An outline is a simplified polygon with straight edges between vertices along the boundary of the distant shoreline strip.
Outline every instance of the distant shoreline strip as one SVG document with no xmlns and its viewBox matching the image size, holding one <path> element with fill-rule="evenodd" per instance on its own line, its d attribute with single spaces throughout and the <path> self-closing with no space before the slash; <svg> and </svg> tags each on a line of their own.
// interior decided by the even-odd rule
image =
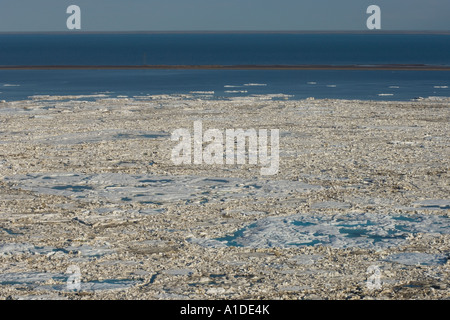
<svg viewBox="0 0 450 320">
<path fill-rule="evenodd" d="M 450 71 L 450 66 L 430 65 L 418 65 L 388 64 L 382 65 L 35 65 L 13 66 L 0 66 L 0 70 L 119 70 L 148 69 L 193 70 L 393 70 L 430 71 Z"/>
</svg>

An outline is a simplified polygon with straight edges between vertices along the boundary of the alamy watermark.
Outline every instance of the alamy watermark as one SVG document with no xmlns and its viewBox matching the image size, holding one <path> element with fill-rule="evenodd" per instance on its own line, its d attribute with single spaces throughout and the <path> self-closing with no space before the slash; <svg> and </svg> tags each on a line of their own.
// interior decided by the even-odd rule
<svg viewBox="0 0 450 320">
<path fill-rule="evenodd" d="M 69 30 L 77 29 L 77 30 L 81 29 L 81 10 L 79 6 L 75 5 L 71 5 L 67 8 L 66 13 L 68 14 L 72 14 L 67 18 L 66 23 L 66 25 Z"/>
<path fill-rule="evenodd" d="M 377 290 L 381 289 L 381 273 L 380 268 L 376 265 L 372 265 L 368 267 L 367 272 L 367 273 L 371 274 L 368 278 L 366 282 L 366 285 L 369 290 Z"/>
<path fill-rule="evenodd" d="M 171 136 L 171 140 L 180 142 L 172 149 L 171 160 L 175 165 L 188 164 L 217 164 L 215 165 L 245 164 L 248 157 L 248 164 L 261 165 L 260 171 L 261 175 L 274 175 L 278 173 L 279 167 L 279 129 L 270 129 L 270 156 L 269 153 L 269 145 L 268 141 L 269 137 L 267 129 L 229 129 L 224 130 L 214 129 L 209 129 L 203 132 L 203 126 L 201 121 L 194 121 L 193 137 L 188 129 L 183 128 L 175 130 Z"/>
<path fill-rule="evenodd" d="M 372 15 L 367 18 L 366 25 L 369 30 L 377 29 L 381 29 L 381 10 L 379 6 L 375 5 L 371 5 L 367 8 L 366 13 Z"/>
<path fill-rule="evenodd" d="M 66 287 L 67 291 L 80 291 L 81 287 L 81 273 L 80 268 L 76 265 L 71 265 L 67 268 L 66 273 L 70 275 L 69 276 L 67 280 Z"/>
<path fill-rule="evenodd" d="M 81 8 L 77 5 L 71 5 L 67 8 L 66 13 L 71 15 L 66 19 L 66 25 L 69 30 L 77 30 L 81 29 Z M 381 8 L 377 5 L 370 5 L 366 11 L 367 14 L 371 14 L 366 21 L 366 25 L 369 30 L 377 29 L 381 29 Z"/>
</svg>

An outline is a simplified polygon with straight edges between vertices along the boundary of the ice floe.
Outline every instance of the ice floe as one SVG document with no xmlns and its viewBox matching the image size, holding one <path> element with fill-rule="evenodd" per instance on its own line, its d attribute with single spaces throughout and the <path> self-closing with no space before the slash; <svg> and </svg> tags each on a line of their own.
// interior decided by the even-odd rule
<svg viewBox="0 0 450 320">
<path fill-rule="evenodd" d="M 166 270 L 162 273 L 168 274 L 166 275 L 184 276 L 189 276 L 193 274 L 194 272 L 194 270 L 188 269 L 169 269 L 171 270 Z"/>
<path fill-rule="evenodd" d="M 38 247 L 31 244 L 23 243 L 3 243 L 5 244 L 0 244 L 0 256 L 3 255 L 7 256 L 10 255 L 26 254 L 30 255 L 41 254 L 49 254 L 49 253 L 54 251 L 56 249 L 52 247 Z"/>
<path fill-rule="evenodd" d="M 331 209 L 338 208 L 343 209 L 350 208 L 352 204 L 334 201 L 325 201 L 323 202 L 314 203 L 312 206 L 311 204 L 311 208 L 316 209 Z"/>
<path fill-rule="evenodd" d="M 227 93 L 246 93 L 249 91 L 245 90 L 227 90 L 223 92 Z"/>
<path fill-rule="evenodd" d="M 170 134 L 163 132 L 132 131 L 124 131 L 113 129 L 110 130 L 94 131 L 75 133 L 64 134 L 55 136 L 51 136 L 43 138 L 37 140 L 38 143 L 72 145 L 86 143 L 93 143 L 105 141 L 119 140 L 130 139 L 149 139 L 168 138 Z"/>
<path fill-rule="evenodd" d="M 442 199 L 426 199 L 428 200 L 424 200 L 418 201 L 413 203 L 414 207 L 424 209 L 440 209 L 444 210 L 446 209 L 450 209 L 450 200 Z"/>
<path fill-rule="evenodd" d="M 73 252 L 85 257 L 99 257 L 110 254 L 114 253 L 115 251 L 106 246 L 98 247 L 94 247 L 87 245 L 82 245 L 80 246 L 70 246 L 65 248 L 66 252 L 67 251 Z"/>
<path fill-rule="evenodd" d="M 205 94 L 209 95 L 210 94 L 214 94 L 214 91 L 190 91 L 191 94 Z"/>
<path fill-rule="evenodd" d="M 261 248 L 268 247 L 287 247 L 325 245 L 340 248 L 356 247 L 367 248 L 386 248 L 400 245 L 404 243 L 411 234 L 422 233 L 450 234 L 450 218 L 446 216 L 430 215 L 395 215 L 364 213 L 349 213 L 336 215 L 324 215 L 298 214 L 285 217 L 267 217 L 238 230 L 234 233 L 218 239 L 190 239 L 191 242 L 206 246 L 218 247 L 237 246 Z"/>
<path fill-rule="evenodd" d="M 134 175 L 118 173 L 105 173 L 89 175 L 70 173 L 55 173 L 53 174 L 38 174 L 18 175 L 10 177 L 5 177 L 5 181 L 15 182 L 19 188 L 34 191 L 38 193 L 66 196 L 82 200 L 99 199 L 105 199 L 114 203 L 121 202 L 160 203 L 176 201 L 221 201 L 248 197 L 259 198 L 275 197 L 321 189 L 320 186 L 312 185 L 297 181 L 270 180 L 212 177 L 190 176 L 173 176 L 145 174 L 141 175 Z"/>
<path fill-rule="evenodd" d="M 391 262 L 399 263 L 406 265 L 434 265 L 445 264 L 450 256 L 442 254 L 433 254 L 414 252 L 402 252 L 404 253 L 399 253 L 388 256 L 385 260 Z"/>
<path fill-rule="evenodd" d="M 38 272 L 14 272 L 10 273 L 4 273 L 0 274 L 0 285 L 26 285 L 42 283 L 46 282 L 50 280 L 56 280 L 63 281 L 67 279 L 68 275 L 62 273 Z"/>
<path fill-rule="evenodd" d="M 289 262 L 294 263 L 300 265 L 311 265 L 313 264 L 324 257 L 323 255 L 315 254 L 301 254 L 303 255 L 299 255 L 295 256 L 288 260 Z"/>
<path fill-rule="evenodd" d="M 33 95 L 28 97 L 29 99 L 36 100 L 52 101 L 63 100 L 76 100 L 88 98 L 88 99 L 101 98 L 105 98 L 109 97 L 108 95 L 104 94 L 89 94 L 87 95 Z"/>
<path fill-rule="evenodd" d="M 6 273 L 0 274 L 0 285 L 15 285 L 31 287 L 38 291 L 72 291 L 67 286 L 67 279 L 69 278 L 69 274 L 61 273 L 39 272 L 14 272 L 10 273 Z M 126 279 L 108 279 L 104 280 L 100 280 L 85 282 L 81 281 L 79 291 L 93 291 L 116 290 L 124 290 L 139 283 L 141 281 Z M 56 284 L 45 284 L 48 282 L 56 282 Z"/>
<path fill-rule="evenodd" d="M 0 256 L 25 255 L 45 255 L 49 256 L 58 253 L 63 253 L 65 254 L 70 253 L 77 254 L 83 257 L 99 257 L 111 254 L 116 251 L 106 246 L 102 246 L 96 247 L 88 245 L 74 245 L 62 248 L 58 248 L 45 246 L 42 247 L 33 245 L 28 243 L 5 243 L 0 245 Z"/>
</svg>

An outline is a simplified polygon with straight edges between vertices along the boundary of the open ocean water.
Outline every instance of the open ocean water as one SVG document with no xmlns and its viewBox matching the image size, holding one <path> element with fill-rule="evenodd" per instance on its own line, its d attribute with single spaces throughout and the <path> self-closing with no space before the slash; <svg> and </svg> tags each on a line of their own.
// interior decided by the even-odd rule
<svg viewBox="0 0 450 320">
<path fill-rule="evenodd" d="M 450 66 L 450 35 L 413 34 L 240 34 L 204 34 L 8 34 L 0 35 L 0 66 L 86 65 L 90 66 L 183 65 L 335 65 L 413 64 L 436 66 Z M 129 96 L 159 94 L 187 94 L 193 91 L 214 91 L 214 99 L 259 94 L 281 94 L 292 95 L 291 99 L 303 99 L 308 97 L 373 100 L 407 100 L 419 97 L 440 96 L 450 96 L 450 71 L 338 70 L 200 70 L 183 69 L 72 70 L 0 70 L 0 100 L 19 100 L 34 95 L 74 95 L 107 92 L 111 96 L 125 95 Z"/>
</svg>

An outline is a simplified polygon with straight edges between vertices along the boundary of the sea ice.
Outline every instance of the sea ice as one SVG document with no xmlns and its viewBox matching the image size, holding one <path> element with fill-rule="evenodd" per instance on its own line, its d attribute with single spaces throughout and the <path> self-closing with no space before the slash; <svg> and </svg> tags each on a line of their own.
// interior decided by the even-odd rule
<svg viewBox="0 0 450 320">
<path fill-rule="evenodd" d="M 64 274 L 57 273 L 37 272 L 15 272 L 11 273 L 4 273 L 0 274 L 0 285 L 21 285 L 25 284 L 27 285 L 43 283 L 52 279 L 55 280 L 66 280 L 68 276 Z"/>
<path fill-rule="evenodd" d="M 193 274 L 194 272 L 193 270 L 189 269 L 172 269 L 168 270 L 165 270 L 164 273 L 168 275 L 172 275 L 179 276 L 187 275 L 188 276 Z"/>
<path fill-rule="evenodd" d="M 79 246 L 70 246 L 65 248 L 66 251 L 75 252 L 85 257 L 99 257 L 110 254 L 114 253 L 115 251 L 106 246 L 98 247 L 94 247 L 87 245 L 83 245 Z"/>
<path fill-rule="evenodd" d="M 445 264 L 449 258 L 449 255 L 437 254 L 433 254 L 413 252 L 406 252 L 402 253 L 399 253 L 391 255 L 386 258 L 386 261 L 398 263 L 408 265 L 434 265 Z"/>
<path fill-rule="evenodd" d="M 426 199 L 428 200 L 424 200 L 418 201 L 413 203 L 414 207 L 420 208 L 423 209 L 441 209 L 443 210 L 450 209 L 450 200 L 444 199 Z"/>
<path fill-rule="evenodd" d="M 158 204 L 176 201 L 194 201 L 199 200 L 212 202 L 249 197 L 257 198 L 278 197 L 311 190 L 319 190 L 320 186 L 311 185 L 298 181 L 267 180 L 251 179 L 246 180 L 238 178 L 221 178 L 194 176 L 133 175 L 118 173 L 104 173 L 92 175 L 86 175 L 71 173 L 54 173 L 52 174 L 38 174 L 18 175 L 4 178 L 6 181 L 15 182 L 20 189 L 31 190 L 39 193 L 73 197 L 79 199 L 105 199 L 114 203 L 123 202 L 134 202 Z"/>
<path fill-rule="evenodd" d="M 346 209 L 351 207 L 352 206 L 348 203 L 332 201 L 326 201 L 322 202 L 314 203 L 311 207 L 311 208 L 316 209 L 328 208 L 331 209 Z"/>
<path fill-rule="evenodd" d="M 450 218 L 446 216 L 430 215 L 395 215 L 362 213 L 349 213 L 347 214 L 330 215 L 318 214 L 313 215 L 307 214 L 300 214 L 284 217 L 269 217 L 261 219 L 239 230 L 234 233 L 218 239 L 189 239 L 190 242 L 209 247 L 237 246 L 258 248 L 271 247 L 284 247 L 326 245 L 338 248 L 358 247 L 363 248 L 388 248 L 403 244 L 409 235 L 419 233 L 450 234 Z"/>
<path fill-rule="evenodd" d="M 27 254 L 31 255 L 36 254 L 47 254 L 55 250 L 55 248 L 51 247 L 37 247 L 31 244 L 23 243 L 3 243 L 5 244 L 0 244 L 0 255 L 10 255 Z"/>
<path fill-rule="evenodd" d="M 86 143 L 93 143 L 105 141 L 132 139 L 149 139 L 168 138 L 170 134 L 163 132 L 131 131 L 124 131 L 113 129 L 110 130 L 94 131 L 76 133 L 72 133 L 53 136 L 42 138 L 36 141 L 40 143 L 62 145 L 72 145 Z"/>
</svg>

